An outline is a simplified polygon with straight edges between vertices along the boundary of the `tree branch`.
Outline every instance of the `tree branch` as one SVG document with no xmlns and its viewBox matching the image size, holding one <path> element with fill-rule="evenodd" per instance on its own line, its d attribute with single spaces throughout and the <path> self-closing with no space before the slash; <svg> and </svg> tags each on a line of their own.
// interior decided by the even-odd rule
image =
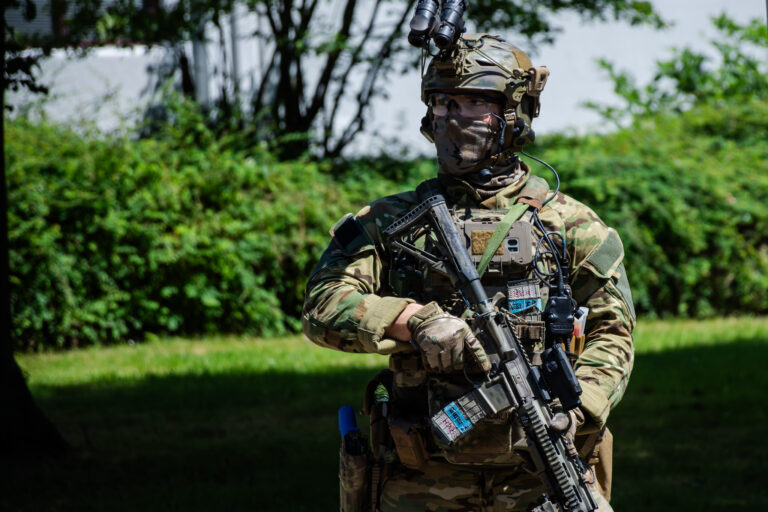
<svg viewBox="0 0 768 512">
<path fill-rule="evenodd" d="M 301 114 L 302 124 L 307 123 L 306 129 L 308 129 L 311 119 L 307 114 L 305 107 L 305 100 L 304 87 L 302 58 L 301 53 L 297 52 L 294 63 L 295 65 L 296 87 L 297 93 L 297 105 L 300 112 L 303 108 L 304 112 Z"/>
<path fill-rule="evenodd" d="M 276 39 L 277 50 L 280 56 L 279 69 L 279 82 L 277 90 L 276 105 L 284 108 L 282 119 L 284 131 L 288 133 L 303 131 L 304 120 L 301 115 L 299 107 L 297 85 L 291 71 L 292 65 L 297 56 L 297 48 L 294 38 L 290 37 L 290 31 L 293 26 L 292 12 L 293 6 L 293 0 L 284 0 L 279 14 L 282 30 Z"/>
<path fill-rule="evenodd" d="M 278 53 L 277 52 L 277 48 L 274 48 L 270 61 L 262 77 L 257 93 L 253 98 L 252 102 L 251 102 L 254 115 L 258 115 L 258 114 L 264 106 L 263 101 L 264 94 L 269 84 L 270 80 Z"/>
<path fill-rule="evenodd" d="M 296 57 L 295 64 L 297 84 L 299 109 L 302 110 L 303 123 L 309 126 L 314 118 L 308 115 L 306 105 L 305 87 L 303 77 L 303 65 L 302 60 L 303 56 L 303 52 L 297 52 Z M 308 0 L 303 0 L 301 8 L 299 12 L 300 17 L 298 26 L 296 29 L 296 37 L 303 37 L 307 34 L 309 25 L 314 14 L 315 9 L 318 4 L 318 0 L 313 0 L 308 4 Z"/>
<path fill-rule="evenodd" d="M 306 4 L 307 0 L 304 0 L 301 11 L 300 12 L 301 16 L 297 34 L 306 34 L 309 24 L 311 21 L 316 7 L 318 3 L 318 0 L 313 0 L 308 8 Z"/>
<path fill-rule="evenodd" d="M 334 47 L 329 51 L 324 68 L 318 81 L 311 104 L 307 110 L 307 119 L 314 119 L 320 109 L 324 104 L 328 86 L 338 59 L 342 52 L 342 48 L 341 43 L 345 45 L 349 37 L 351 24 L 354 17 L 354 12 L 357 0 L 347 0 L 342 19 L 342 24 L 341 28 L 335 37 Z"/>
<path fill-rule="evenodd" d="M 267 7 L 265 14 L 269 23 L 271 29 L 276 38 L 282 34 L 283 27 L 278 28 L 276 19 L 274 17 L 271 10 Z"/>
<path fill-rule="evenodd" d="M 327 149 L 327 144 L 331 136 L 337 113 L 346 88 L 347 83 L 352 71 L 361 61 L 360 57 L 363 49 L 372 34 L 375 23 L 382 0 L 376 0 L 368 24 L 360 42 L 351 57 L 349 64 L 340 76 L 340 80 L 336 88 L 336 92 L 330 112 L 326 117 L 323 134 L 324 150 Z"/>
<path fill-rule="evenodd" d="M 403 24 L 410 13 L 416 0 L 408 0 L 408 7 L 404 9 L 401 17 L 390 34 L 383 42 L 377 58 L 373 60 L 364 80 L 364 82 L 357 96 L 358 108 L 355 116 L 346 128 L 331 152 L 325 156 L 333 158 L 339 156 L 341 152 L 354 138 L 359 133 L 364 129 L 364 118 L 363 113 L 367 109 L 374 94 L 374 85 L 383 65 L 388 59 L 392 52 L 392 48 L 396 38 L 400 35 Z"/>
<path fill-rule="evenodd" d="M 224 109 L 228 110 L 231 107 L 228 93 L 228 89 L 230 80 L 227 63 L 228 59 L 228 55 L 226 46 L 224 30 L 218 17 L 214 17 L 214 26 L 218 29 L 220 52 L 221 50 L 222 67 L 221 65 L 222 73 L 221 100 L 221 104 Z"/>
</svg>

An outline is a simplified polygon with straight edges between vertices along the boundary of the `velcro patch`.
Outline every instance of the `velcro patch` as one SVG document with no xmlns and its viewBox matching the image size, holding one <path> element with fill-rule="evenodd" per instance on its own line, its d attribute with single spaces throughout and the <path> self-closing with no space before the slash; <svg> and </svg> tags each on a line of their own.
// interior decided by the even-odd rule
<svg viewBox="0 0 768 512">
<path fill-rule="evenodd" d="M 610 229 L 608 237 L 589 255 L 586 261 L 593 267 L 599 277 L 605 278 L 609 278 L 623 260 L 623 247 L 620 239 L 615 230 Z"/>
<path fill-rule="evenodd" d="M 339 247 L 347 254 L 351 254 L 358 249 L 371 243 L 368 238 L 360 223 L 353 215 L 348 213 L 337 222 L 331 230 L 331 234 Z"/>
<path fill-rule="evenodd" d="M 478 255 L 482 255 L 493 235 L 494 231 L 492 230 L 475 230 L 471 232 L 471 239 L 472 253 Z M 500 245 L 494 254 L 503 255 L 503 250 Z"/>
<path fill-rule="evenodd" d="M 540 311 L 543 310 L 540 290 L 537 279 L 525 279 L 508 283 L 508 294 L 509 308 L 510 312 L 516 314 L 524 311 L 534 306 Z"/>
</svg>

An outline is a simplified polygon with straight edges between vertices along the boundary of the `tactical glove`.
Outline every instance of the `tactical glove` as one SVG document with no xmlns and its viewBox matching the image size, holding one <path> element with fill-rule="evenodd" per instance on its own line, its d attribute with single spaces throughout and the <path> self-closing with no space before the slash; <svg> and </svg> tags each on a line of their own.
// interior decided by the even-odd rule
<svg viewBox="0 0 768 512">
<path fill-rule="evenodd" d="M 560 406 L 559 400 L 555 399 L 552 405 L 553 412 L 555 412 L 552 424 L 552 427 L 559 432 L 563 432 L 565 436 L 570 442 L 574 441 L 577 430 L 585 423 L 585 416 L 580 407 L 576 407 L 565 414 Z"/>
<path fill-rule="evenodd" d="M 433 301 L 418 310 L 408 321 L 407 325 L 412 334 L 413 343 L 421 353 L 423 362 L 427 370 L 438 372 L 446 372 L 461 371 L 464 367 L 465 352 L 469 354 L 483 371 L 488 371 L 491 367 L 489 359 L 485 351 L 464 320 L 446 313 Z"/>
</svg>

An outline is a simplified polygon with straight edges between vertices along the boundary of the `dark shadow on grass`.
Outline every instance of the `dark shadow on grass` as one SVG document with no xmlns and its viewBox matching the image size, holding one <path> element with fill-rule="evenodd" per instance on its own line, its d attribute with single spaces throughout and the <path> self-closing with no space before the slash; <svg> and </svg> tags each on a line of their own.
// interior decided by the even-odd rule
<svg viewBox="0 0 768 512">
<path fill-rule="evenodd" d="M 341 404 L 361 404 L 364 385 L 374 372 L 369 369 L 346 369 L 311 375 L 286 373 L 197 375 L 146 379 L 105 385 L 46 388 L 36 390 L 38 398 L 68 440 L 75 446 L 77 454 L 65 460 L 44 462 L 28 461 L 7 481 L 8 487 L 0 496 L 0 507 L 9 510 L 122 510 L 129 511 L 206 510 L 309 511 L 337 509 L 338 491 L 336 485 L 338 439 L 336 411 Z"/>
<path fill-rule="evenodd" d="M 768 417 L 766 392 L 768 388 L 768 340 L 754 340 L 727 345 L 671 351 L 638 357 L 627 394 L 609 422 L 615 434 L 615 508 L 620 511 L 641 510 L 664 511 L 727 511 L 768 510 L 768 493 L 765 482 L 768 478 Z"/>
<path fill-rule="evenodd" d="M 284 373 L 189 376 L 150 379 L 90 387 L 39 388 L 36 396 L 78 452 L 68 459 L 43 463 L 27 461 L 5 483 L 0 504 L 6 510 L 112 510 L 123 511 L 186 510 L 337 511 L 337 450 L 336 409 L 345 402 L 360 407 L 363 387 L 374 372 L 368 369 L 331 370 L 311 375 Z M 723 511 L 768 509 L 764 482 L 768 479 L 765 399 L 768 377 L 763 368 L 768 358 L 768 343 L 755 341 L 722 346 L 672 351 L 638 357 L 627 396 L 610 420 L 616 437 L 614 503 L 617 511 Z"/>
</svg>

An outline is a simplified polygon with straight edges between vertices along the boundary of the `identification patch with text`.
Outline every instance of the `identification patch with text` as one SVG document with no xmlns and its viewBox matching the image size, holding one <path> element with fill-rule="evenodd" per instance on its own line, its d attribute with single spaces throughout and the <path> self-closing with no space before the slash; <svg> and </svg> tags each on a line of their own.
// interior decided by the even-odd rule
<svg viewBox="0 0 768 512">
<path fill-rule="evenodd" d="M 525 280 L 513 281 L 508 282 L 508 305 L 510 313 L 518 313 L 526 310 L 535 305 L 540 311 L 543 310 L 540 289 L 537 279 L 523 279 Z"/>
</svg>

